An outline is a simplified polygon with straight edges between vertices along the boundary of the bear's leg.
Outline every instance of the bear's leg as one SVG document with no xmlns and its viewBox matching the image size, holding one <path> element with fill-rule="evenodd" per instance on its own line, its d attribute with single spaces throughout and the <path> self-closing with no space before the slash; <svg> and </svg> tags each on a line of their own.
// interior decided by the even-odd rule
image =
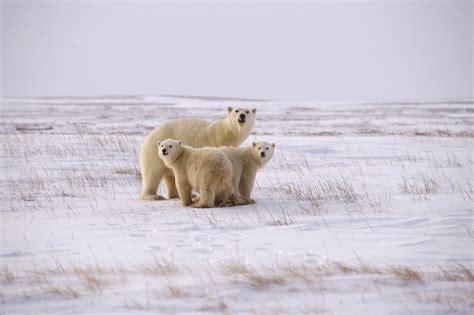
<svg viewBox="0 0 474 315">
<path fill-rule="evenodd" d="M 174 175 L 172 173 L 170 174 L 165 174 L 163 178 L 168 192 L 168 198 L 171 199 L 175 198 L 179 198 L 179 194 L 176 186 L 175 179 Z"/>
<path fill-rule="evenodd" d="M 142 172 L 142 180 L 143 186 L 141 195 L 141 199 L 146 200 L 163 200 L 164 198 L 157 194 L 157 189 L 164 174 L 165 168 L 164 164 L 162 162 L 156 164 L 152 167 L 147 169 L 145 167 Z"/>
<path fill-rule="evenodd" d="M 230 198 L 234 195 L 234 191 L 233 186 L 230 182 L 229 184 L 225 186 L 223 190 L 220 192 L 216 198 L 215 204 L 219 207 L 222 207 L 229 203 L 229 201 L 233 198 Z"/>
<path fill-rule="evenodd" d="M 233 192 L 223 191 L 216 200 L 216 206 L 218 207 L 222 207 L 228 204 L 233 204 L 229 201 L 233 200 L 231 198 L 233 194 L 231 193 Z"/>
<path fill-rule="evenodd" d="M 234 205 L 244 205 L 248 203 L 241 197 L 239 190 L 239 182 L 236 183 L 233 183 L 233 192 L 231 196 L 229 198 L 231 204 Z"/>
<path fill-rule="evenodd" d="M 192 194 L 192 189 L 188 181 L 182 177 L 182 178 L 177 177 L 176 175 L 176 180 L 177 188 L 180 198 L 181 201 L 184 206 L 188 206 L 191 205 L 192 201 L 191 192 Z"/>
<path fill-rule="evenodd" d="M 231 199 L 232 200 L 232 204 L 235 205 L 245 205 L 249 203 L 241 197 L 240 194 L 236 193 L 238 194 L 234 194 Z"/>
<path fill-rule="evenodd" d="M 213 189 L 210 189 L 212 188 L 208 186 L 206 187 L 200 188 L 199 193 L 200 193 L 198 202 L 193 204 L 192 207 L 199 208 L 210 208 L 214 207 L 215 199 L 215 193 Z"/>
<path fill-rule="evenodd" d="M 256 201 L 250 197 L 254 185 L 256 174 L 249 172 L 243 174 L 239 185 L 239 190 L 241 198 L 245 201 L 245 204 L 252 204 L 256 203 Z"/>
</svg>

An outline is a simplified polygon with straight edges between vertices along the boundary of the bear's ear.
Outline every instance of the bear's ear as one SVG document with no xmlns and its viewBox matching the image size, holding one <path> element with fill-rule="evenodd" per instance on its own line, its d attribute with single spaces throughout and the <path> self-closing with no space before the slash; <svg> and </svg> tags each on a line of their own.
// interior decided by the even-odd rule
<svg viewBox="0 0 474 315">
<path fill-rule="evenodd" d="M 181 141 L 178 141 L 178 145 L 181 145 Z"/>
<path fill-rule="evenodd" d="M 227 108 L 228 112 L 229 113 L 233 111 L 233 107 L 231 106 L 230 106 Z"/>
<path fill-rule="evenodd" d="M 272 143 L 272 147 L 275 147 L 275 143 Z"/>
<path fill-rule="evenodd" d="M 257 109 L 255 108 L 253 108 L 252 111 L 254 114 L 256 113 Z"/>
<path fill-rule="evenodd" d="M 160 146 L 161 142 L 159 141 L 157 142 L 158 148 Z"/>
<path fill-rule="evenodd" d="M 254 147 L 258 144 L 256 142 L 252 142 L 252 146 Z"/>
</svg>

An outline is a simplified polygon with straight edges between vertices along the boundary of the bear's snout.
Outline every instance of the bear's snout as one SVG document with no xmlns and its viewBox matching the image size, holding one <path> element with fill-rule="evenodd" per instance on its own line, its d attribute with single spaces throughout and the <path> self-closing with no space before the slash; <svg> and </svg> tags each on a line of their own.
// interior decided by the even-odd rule
<svg viewBox="0 0 474 315">
<path fill-rule="evenodd" d="M 163 155 L 167 155 L 167 151 L 164 147 L 164 149 L 162 149 L 162 153 Z"/>
<path fill-rule="evenodd" d="M 244 123 L 246 119 L 246 118 L 245 114 L 240 114 L 239 117 L 238 121 L 241 123 Z"/>
<path fill-rule="evenodd" d="M 262 158 L 265 157 L 265 152 L 261 152 L 260 155 Z"/>
</svg>

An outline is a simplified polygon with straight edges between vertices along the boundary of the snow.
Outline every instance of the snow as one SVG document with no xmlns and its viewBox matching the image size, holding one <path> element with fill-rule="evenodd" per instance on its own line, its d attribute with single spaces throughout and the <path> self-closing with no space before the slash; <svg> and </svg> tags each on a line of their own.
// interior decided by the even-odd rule
<svg viewBox="0 0 474 315">
<path fill-rule="evenodd" d="M 473 281 L 474 115 L 473 104 L 470 100 L 391 103 L 323 103 L 167 96 L 95 97 L 91 98 L 2 99 L 1 195 L 0 310 L 1 314 L 68 313 L 256 313 L 260 314 L 295 313 L 404 313 L 436 314 L 472 312 Z M 223 117 L 228 105 L 258 108 L 255 130 L 247 141 L 262 140 L 277 143 L 275 156 L 259 173 L 253 194 L 256 205 L 209 209 L 194 209 L 181 206 L 178 200 L 139 201 L 138 151 L 144 136 L 161 123 L 174 117 L 193 116 L 211 120 Z"/>
</svg>

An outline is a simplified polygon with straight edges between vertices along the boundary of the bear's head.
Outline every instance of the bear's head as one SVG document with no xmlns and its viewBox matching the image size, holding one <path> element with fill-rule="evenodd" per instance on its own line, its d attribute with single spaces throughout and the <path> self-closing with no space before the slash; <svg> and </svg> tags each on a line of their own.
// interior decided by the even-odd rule
<svg viewBox="0 0 474 315">
<path fill-rule="evenodd" d="M 158 143 L 158 154 L 160 158 L 164 161 L 169 160 L 167 161 L 172 161 L 174 160 L 181 155 L 182 151 L 182 146 L 181 141 L 179 141 L 171 139 L 166 139 L 166 140 L 159 142 Z"/>
<path fill-rule="evenodd" d="M 253 142 L 252 144 L 253 148 L 252 152 L 254 156 L 254 158 L 262 162 L 263 165 L 267 163 L 272 157 L 274 153 L 275 147 L 275 143 L 261 142 Z"/>
<path fill-rule="evenodd" d="M 256 108 L 238 108 L 230 106 L 229 106 L 227 110 L 228 112 L 228 117 L 227 117 L 230 121 L 231 123 L 242 128 L 252 128 L 255 121 L 256 114 L 257 110 Z"/>
</svg>

